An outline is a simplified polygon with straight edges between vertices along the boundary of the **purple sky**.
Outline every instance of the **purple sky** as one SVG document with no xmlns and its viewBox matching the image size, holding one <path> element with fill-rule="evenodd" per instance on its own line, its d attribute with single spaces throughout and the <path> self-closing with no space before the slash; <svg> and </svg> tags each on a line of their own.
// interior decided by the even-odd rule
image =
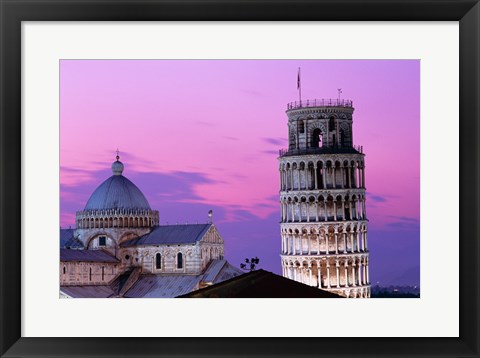
<svg viewBox="0 0 480 358">
<path fill-rule="evenodd" d="M 337 88 L 342 88 L 342 98 L 353 100 L 355 109 L 353 118 L 354 144 L 363 145 L 366 158 L 367 214 L 369 221 L 370 276 L 372 283 L 389 284 L 419 283 L 420 257 L 419 211 L 420 133 L 420 62 L 415 60 L 118 60 L 62 60 L 60 64 L 60 153 L 61 227 L 75 226 L 75 211 L 82 209 L 94 189 L 109 176 L 117 147 L 125 167 L 124 175 L 134 182 L 145 194 L 152 208 L 159 210 L 161 224 L 206 222 L 208 210 L 213 209 L 213 220 L 225 241 L 226 258 L 237 267 L 245 257 L 260 256 L 260 267 L 280 274 L 279 194 L 278 149 L 287 147 L 287 128 L 286 103 L 299 99 L 296 87 L 297 68 L 302 67 L 302 99 L 337 98 Z"/>
</svg>

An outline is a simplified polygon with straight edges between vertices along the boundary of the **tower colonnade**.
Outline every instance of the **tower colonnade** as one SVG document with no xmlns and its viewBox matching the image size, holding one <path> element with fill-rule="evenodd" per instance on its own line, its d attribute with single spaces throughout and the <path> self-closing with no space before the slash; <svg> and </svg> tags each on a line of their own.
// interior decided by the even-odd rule
<svg viewBox="0 0 480 358">
<path fill-rule="evenodd" d="M 367 222 L 355 222 L 344 226 L 338 225 L 332 225 L 318 230 L 314 228 L 310 229 L 306 229 L 290 228 L 283 225 L 281 229 L 282 243 L 281 254 L 300 255 L 308 255 L 360 253 L 364 253 L 368 252 L 367 239 Z"/>
<path fill-rule="evenodd" d="M 343 256 L 329 257 L 321 256 L 317 257 L 307 256 L 299 256 L 293 259 L 289 256 L 282 255 L 282 272 L 283 276 L 301 282 L 305 284 L 334 292 L 347 297 L 361 297 L 366 298 L 370 296 L 369 265 L 369 256 L 360 254 L 355 256 Z"/>
<path fill-rule="evenodd" d="M 288 105 L 286 112 L 288 119 L 289 148 L 280 150 L 279 155 L 281 234 L 281 259 L 283 276 L 299 282 L 333 292 L 346 297 L 370 297 L 369 259 L 368 240 L 368 223 L 366 207 L 365 158 L 363 147 L 353 146 L 353 103 L 348 100 L 311 100 Z"/>
<path fill-rule="evenodd" d="M 280 187 L 282 191 L 307 189 L 308 190 L 347 188 L 365 188 L 365 166 L 363 160 L 357 157 L 352 160 L 348 160 L 345 155 L 342 156 L 333 156 L 332 160 L 323 161 L 317 160 L 313 157 L 302 160 L 289 160 L 282 164 L 279 169 L 280 173 Z"/>
<path fill-rule="evenodd" d="M 320 194 L 309 192 L 298 192 L 296 193 L 281 193 L 280 201 L 282 222 L 304 222 L 350 220 L 366 220 L 366 198 L 364 192 L 346 192 L 326 193 Z"/>
</svg>

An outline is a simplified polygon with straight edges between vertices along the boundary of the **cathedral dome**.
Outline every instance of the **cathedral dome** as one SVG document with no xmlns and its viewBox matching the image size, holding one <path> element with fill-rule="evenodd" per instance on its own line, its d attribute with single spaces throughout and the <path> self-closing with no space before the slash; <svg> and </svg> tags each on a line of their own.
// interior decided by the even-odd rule
<svg viewBox="0 0 480 358">
<path fill-rule="evenodd" d="M 128 209 L 145 209 L 150 210 L 150 206 L 144 195 L 137 186 L 128 179 L 122 175 L 124 166 L 119 160 L 118 155 L 116 160 L 112 165 L 112 169 L 113 175 L 98 186 L 88 200 L 84 210 Z"/>
</svg>

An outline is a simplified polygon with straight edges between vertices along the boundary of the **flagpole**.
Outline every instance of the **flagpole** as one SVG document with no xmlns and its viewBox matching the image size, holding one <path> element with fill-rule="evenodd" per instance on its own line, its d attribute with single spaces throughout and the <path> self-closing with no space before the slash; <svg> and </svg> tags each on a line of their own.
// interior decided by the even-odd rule
<svg viewBox="0 0 480 358">
<path fill-rule="evenodd" d="M 298 71 L 297 84 L 297 88 L 299 91 L 299 96 L 300 106 L 301 104 L 301 69 L 299 66 Z"/>
</svg>

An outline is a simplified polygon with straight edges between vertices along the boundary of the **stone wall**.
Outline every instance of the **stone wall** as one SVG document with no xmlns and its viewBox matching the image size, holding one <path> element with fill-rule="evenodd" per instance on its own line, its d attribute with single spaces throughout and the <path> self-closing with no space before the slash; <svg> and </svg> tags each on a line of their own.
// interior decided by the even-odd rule
<svg viewBox="0 0 480 358">
<path fill-rule="evenodd" d="M 119 265 L 115 263 L 83 262 L 78 262 L 73 261 L 69 262 L 60 262 L 60 286 L 77 285 L 106 285 L 116 277 L 119 272 Z"/>
</svg>

